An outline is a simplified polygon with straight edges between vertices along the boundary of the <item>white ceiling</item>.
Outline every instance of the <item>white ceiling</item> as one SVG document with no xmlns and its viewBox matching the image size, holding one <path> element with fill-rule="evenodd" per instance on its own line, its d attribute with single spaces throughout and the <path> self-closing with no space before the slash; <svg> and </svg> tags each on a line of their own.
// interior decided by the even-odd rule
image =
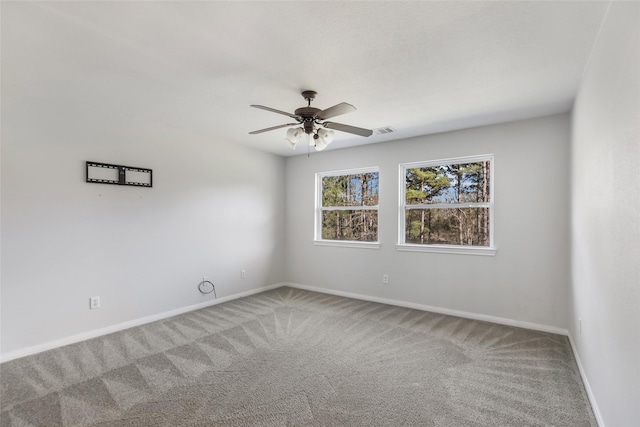
<svg viewBox="0 0 640 427">
<path fill-rule="evenodd" d="M 211 137 L 212 143 L 223 140 L 286 156 L 307 153 L 303 146 L 292 152 L 285 143 L 286 128 L 251 136 L 249 131 L 290 122 L 288 117 L 248 107 L 255 103 L 290 112 L 306 104 L 299 92 L 308 88 L 320 92 L 313 106 L 323 109 L 343 101 L 356 105 L 357 111 L 331 120 L 370 129 L 392 126 L 395 133 L 365 138 L 339 132 L 329 150 L 568 111 L 572 105 L 581 76 L 609 2 L 534 1 L 530 2 L 314 2 L 68 2 L 2 3 L 2 111 L 4 124 L 25 113 L 62 122 L 72 119 L 137 135 L 155 126 L 185 129 Z"/>
</svg>

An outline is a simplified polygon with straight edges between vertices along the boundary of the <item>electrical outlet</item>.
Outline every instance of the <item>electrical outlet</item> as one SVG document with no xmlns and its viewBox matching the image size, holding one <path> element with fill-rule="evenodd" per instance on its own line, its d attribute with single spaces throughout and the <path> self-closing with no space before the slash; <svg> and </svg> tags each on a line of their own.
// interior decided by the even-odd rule
<svg viewBox="0 0 640 427">
<path fill-rule="evenodd" d="M 388 284 L 389 282 L 389 275 L 387 274 L 383 274 L 382 281 L 383 284 Z"/>
<path fill-rule="evenodd" d="M 246 277 L 246 270 L 241 270 L 241 279 L 247 278 Z"/>
<path fill-rule="evenodd" d="M 100 308 L 100 297 L 98 296 L 94 296 L 96 297 L 90 297 L 90 309 L 96 309 Z"/>
</svg>

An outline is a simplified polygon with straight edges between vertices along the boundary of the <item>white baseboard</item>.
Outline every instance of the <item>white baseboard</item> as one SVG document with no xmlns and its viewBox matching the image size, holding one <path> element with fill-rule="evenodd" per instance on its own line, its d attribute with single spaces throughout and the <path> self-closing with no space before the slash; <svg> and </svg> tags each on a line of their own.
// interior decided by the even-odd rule
<svg viewBox="0 0 640 427">
<path fill-rule="evenodd" d="M 601 414 L 594 395 L 591 388 L 582 364 L 573 339 L 571 334 L 569 332 L 568 336 L 569 340 L 576 362 L 578 366 L 581 377 L 589 400 L 597 423 L 599 427 L 605 427 L 604 421 Z"/>
<path fill-rule="evenodd" d="M 562 328 L 515 320 L 491 316 L 438 307 L 415 303 L 360 294 L 329 289 L 292 283 L 284 283 L 281 285 L 301 289 L 362 300 L 386 304 L 415 309 L 459 317 L 489 322 L 528 329 L 568 336 L 568 330 Z"/>
<path fill-rule="evenodd" d="M 27 356 L 93 338 L 160 320 L 203 308 L 284 286 L 368 301 L 410 308 L 442 314 L 484 321 L 563 335 L 568 336 L 568 330 L 551 326 L 544 325 L 485 315 L 455 310 L 409 302 L 323 288 L 292 283 L 279 283 L 270 285 L 201 303 L 114 325 L 98 329 L 14 351 L 0 355 L 0 363 Z"/>
<path fill-rule="evenodd" d="M 0 363 L 9 361 L 67 345 L 127 329 L 160 320 L 175 316 L 188 312 L 215 305 L 269 290 L 281 287 L 287 284 L 283 283 L 279 283 L 270 285 L 200 303 L 133 320 L 102 328 L 67 337 L 14 351 L 0 355 Z"/>
</svg>

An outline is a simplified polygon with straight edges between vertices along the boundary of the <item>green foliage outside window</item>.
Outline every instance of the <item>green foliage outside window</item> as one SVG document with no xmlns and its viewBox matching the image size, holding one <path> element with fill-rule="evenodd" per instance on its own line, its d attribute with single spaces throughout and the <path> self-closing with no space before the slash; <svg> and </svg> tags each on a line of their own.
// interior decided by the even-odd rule
<svg viewBox="0 0 640 427">
<path fill-rule="evenodd" d="M 329 176 L 323 176 L 321 181 L 322 199 L 322 222 L 321 233 L 323 240 L 333 240 L 374 242 L 378 240 L 378 187 L 379 181 L 378 172 L 367 172 L 363 173 Z"/>
<path fill-rule="evenodd" d="M 406 169 L 405 178 L 405 243 L 416 244 L 435 244 L 477 246 L 490 246 L 490 211 L 487 205 L 490 201 L 490 162 L 486 160 L 472 163 L 448 164 Z"/>
</svg>

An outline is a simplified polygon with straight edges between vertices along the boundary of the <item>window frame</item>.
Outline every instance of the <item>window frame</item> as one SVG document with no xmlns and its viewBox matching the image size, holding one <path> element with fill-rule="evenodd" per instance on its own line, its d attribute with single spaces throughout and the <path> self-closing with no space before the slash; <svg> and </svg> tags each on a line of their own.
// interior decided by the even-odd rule
<svg viewBox="0 0 640 427">
<path fill-rule="evenodd" d="M 380 249 L 380 228 L 379 226 L 380 212 L 379 208 L 380 204 L 380 173 L 378 165 L 370 167 L 358 168 L 323 172 L 317 172 L 315 175 L 315 201 L 314 224 L 314 245 L 372 249 Z M 378 174 L 378 204 L 374 206 L 349 206 L 339 207 L 335 206 L 329 207 L 323 207 L 322 202 L 322 178 L 330 176 L 337 176 L 354 175 L 362 173 L 371 173 L 374 172 Z M 346 240 L 331 240 L 322 238 L 322 215 L 324 211 L 331 211 L 333 210 L 375 210 L 378 215 L 378 226 L 377 239 L 375 242 Z"/>
<path fill-rule="evenodd" d="M 399 167 L 398 239 L 396 247 L 398 251 L 443 253 L 494 256 L 497 251 L 494 240 L 495 228 L 494 224 L 495 210 L 494 180 L 495 162 L 493 154 L 478 155 L 458 157 L 424 161 L 401 163 Z M 426 205 L 406 205 L 406 174 L 408 169 L 456 164 L 472 163 L 481 161 L 489 161 L 490 165 L 489 178 L 489 202 L 475 202 L 455 204 L 449 203 L 441 203 Z M 407 206 L 411 206 L 411 209 L 451 209 L 457 207 L 484 207 L 489 209 L 489 246 L 452 245 L 438 244 L 426 244 L 406 243 L 405 239 L 406 227 L 406 214 Z"/>
</svg>

